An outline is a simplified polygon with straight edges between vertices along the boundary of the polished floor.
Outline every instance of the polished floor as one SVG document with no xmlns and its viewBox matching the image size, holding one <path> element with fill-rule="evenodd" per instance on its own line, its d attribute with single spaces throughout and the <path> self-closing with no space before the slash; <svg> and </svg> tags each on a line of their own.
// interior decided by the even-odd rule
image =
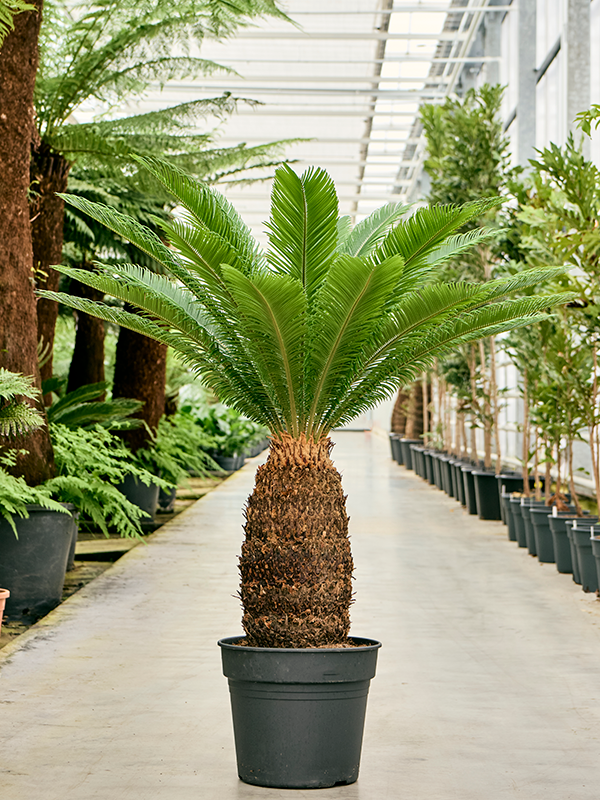
<svg viewBox="0 0 600 800">
<path fill-rule="evenodd" d="M 386 440 L 367 433 L 337 433 L 334 454 L 347 493 L 356 570 L 353 634 L 381 639 L 378 673 L 371 686 L 360 777 L 355 785 L 317 791 L 287 791 L 246 786 L 236 776 L 226 679 L 222 678 L 217 638 L 239 632 L 236 556 L 240 550 L 243 501 L 252 488 L 256 459 L 140 546 L 0 654 L 0 798 L 14 800 L 254 800 L 324 796 L 342 800 L 593 800 L 600 795 L 600 603 L 550 565 L 542 565 L 507 540 L 503 525 L 467 516 L 458 504 L 391 461 Z"/>
</svg>

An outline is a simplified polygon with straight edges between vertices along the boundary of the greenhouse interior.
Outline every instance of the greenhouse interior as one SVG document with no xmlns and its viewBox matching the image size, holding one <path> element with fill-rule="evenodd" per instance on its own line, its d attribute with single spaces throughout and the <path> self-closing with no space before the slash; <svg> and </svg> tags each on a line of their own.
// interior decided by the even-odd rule
<svg viewBox="0 0 600 800">
<path fill-rule="evenodd" d="M 307 796 L 310 788 L 340 800 L 587 800 L 596 798 L 600 736 L 600 0 L 0 0 L 0 565 L 0 684 L 3 712 L 0 796 L 16 800 L 254 800 Z"/>
</svg>

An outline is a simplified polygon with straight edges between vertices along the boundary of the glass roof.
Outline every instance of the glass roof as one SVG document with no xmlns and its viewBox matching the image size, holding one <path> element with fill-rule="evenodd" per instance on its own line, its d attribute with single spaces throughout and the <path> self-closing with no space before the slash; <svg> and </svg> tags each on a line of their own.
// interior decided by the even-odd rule
<svg viewBox="0 0 600 800">
<path fill-rule="evenodd" d="M 273 19 L 262 20 L 223 43 L 205 41 L 202 56 L 234 69 L 237 75 L 218 73 L 200 80 L 169 84 L 149 94 L 136 108 L 144 111 L 231 91 L 234 96 L 260 101 L 259 107 L 240 102 L 237 113 L 220 123 L 218 144 L 229 146 L 245 141 L 250 146 L 281 139 L 298 139 L 284 150 L 299 172 L 311 165 L 323 167 L 331 174 L 337 186 L 341 212 L 359 219 L 386 202 L 418 199 L 417 181 L 424 152 L 418 115 L 420 102 L 441 101 L 452 89 L 489 0 L 289 0 L 283 7 L 295 24 Z M 269 213 L 270 180 L 245 185 L 220 183 L 220 187 L 263 242 L 263 224 Z"/>
</svg>

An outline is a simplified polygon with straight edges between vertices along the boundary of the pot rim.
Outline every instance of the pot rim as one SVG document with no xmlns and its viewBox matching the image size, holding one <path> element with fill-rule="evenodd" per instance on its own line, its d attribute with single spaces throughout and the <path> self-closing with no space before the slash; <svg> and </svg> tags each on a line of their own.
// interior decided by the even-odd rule
<svg viewBox="0 0 600 800">
<path fill-rule="evenodd" d="M 233 650 L 237 652 L 268 652 L 291 653 L 353 653 L 379 649 L 383 644 L 377 640 L 354 636 L 348 636 L 351 641 L 365 643 L 355 647 L 307 648 L 275 648 L 265 647 L 241 646 L 236 643 L 246 637 L 242 633 L 238 635 L 221 639 L 217 642 L 218 646 L 224 649 Z"/>
</svg>

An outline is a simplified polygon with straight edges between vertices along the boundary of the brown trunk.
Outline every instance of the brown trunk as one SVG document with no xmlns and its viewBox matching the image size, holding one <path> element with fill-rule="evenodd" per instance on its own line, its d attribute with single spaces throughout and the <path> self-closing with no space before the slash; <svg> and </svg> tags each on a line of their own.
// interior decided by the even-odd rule
<svg viewBox="0 0 600 800">
<path fill-rule="evenodd" d="M 343 645 L 347 640 L 350 625 L 349 608 L 352 601 L 352 578 L 353 564 L 348 537 L 348 519 L 340 476 L 329 457 L 332 445 L 327 437 L 315 443 L 301 435 L 297 440 L 284 433 L 281 438 L 272 440 L 268 461 L 257 469 L 255 489 L 247 502 L 245 536 L 240 559 L 241 597 L 244 611 L 243 624 L 249 646 L 298 648 Z"/>
<path fill-rule="evenodd" d="M 403 435 L 404 437 L 406 428 L 406 404 L 408 400 L 408 393 L 402 389 L 397 394 L 392 414 L 391 425 L 391 431 Z"/>
<path fill-rule="evenodd" d="M 496 458 L 495 471 L 497 475 L 502 473 L 502 458 L 500 434 L 499 423 L 499 401 L 497 383 L 495 338 L 490 336 L 490 389 L 493 421 L 494 435 L 496 451 Z"/>
<path fill-rule="evenodd" d="M 69 371 L 67 391 L 71 392 L 85 385 L 105 381 L 104 355 L 105 327 L 104 321 L 83 312 L 75 311 L 76 324 L 75 345 Z M 104 296 L 102 292 L 73 280 L 70 289 L 70 293 L 75 296 L 97 301 L 102 300 Z M 88 267 L 83 263 L 82 268 Z"/>
<path fill-rule="evenodd" d="M 0 336 L 0 367 L 34 376 L 37 387 L 41 386 L 37 355 L 37 329 L 36 306 L 32 282 L 33 259 L 28 201 L 30 155 L 34 129 L 33 94 L 38 58 L 38 39 L 42 2 L 37 0 L 35 11 L 19 13 L 15 18 L 15 28 L 6 38 L 0 50 L 0 189 Z M 47 426 L 30 435 L 11 442 L 11 446 L 26 449 L 28 454 L 20 455 L 13 471 L 34 486 L 53 476 L 55 470 L 53 453 Z"/>
<path fill-rule="evenodd" d="M 64 201 L 55 194 L 66 190 L 70 163 L 61 155 L 52 151 L 49 146 L 42 142 L 33 149 L 31 164 L 32 199 L 31 207 L 33 255 L 36 286 L 41 289 L 57 291 L 60 275 L 50 266 L 62 263 Z M 58 303 L 45 299 L 39 299 L 37 308 L 38 324 L 38 339 L 49 352 L 49 357 L 41 368 L 42 381 L 52 377 L 52 354 L 58 309 Z"/>
<path fill-rule="evenodd" d="M 479 340 L 480 362 L 480 368 L 482 377 L 483 391 L 483 422 L 484 444 L 484 465 L 485 469 L 490 469 L 492 464 L 492 426 L 490 396 L 490 387 L 487 372 L 485 350 L 483 340 Z"/>
<path fill-rule="evenodd" d="M 552 494 L 551 489 L 551 453 L 550 446 L 548 440 L 544 437 L 544 449 L 546 461 L 545 462 L 545 484 L 544 495 L 546 500 L 549 500 Z"/>
<path fill-rule="evenodd" d="M 142 409 L 133 416 L 144 420 L 152 432 L 156 429 L 160 419 L 164 414 L 165 406 L 166 362 L 167 346 L 125 328 L 121 328 L 118 339 L 113 387 L 113 397 L 133 398 L 144 402 Z M 123 432 L 121 435 L 133 452 L 145 446 L 152 438 L 144 426 L 137 429 Z"/>
<path fill-rule="evenodd" d="M 541 483 L 539 471 L 539 438 L 538 429 L 535 427 L 534 448 L 534 477 L 535 499 L 539 502 L 542 498 L 541 487 Z"/>
<path fill-rule="evenodd" d="M 573 441 L 571 438 L 568 443 L 568 466 L 569 474 L 568 478 L 571 497 L 571 503 L 575 504 L 576 511 L 578 518 L 584 515 L 577 494 L 574 481 L 573 462 Z"/>
<path fill-rule="evenodd" d="M 528 384 L 527 373 L 523 374 L 523 403 L 524 413 L 522 438 L 523 436 L 522 447 L 522 465 L 523 487 L 523 492 L 526 497 L 530 497 L 529 478 L 529 404 Z"/>
<path fill-rule="evenodd" d="M 422 376 L 421 384 L 422 402 L 422 426 L 423 440 L 427 440 L 427 435 L 429 432 L 429 396 L 428 377 L 425 371 Z"/>
<path fill-rule="evenodd" d="M 478 463 L 476 423 L 478 407 L 478 403 L 476 381 L 476 353 L 475 346 L 472 342 L 470 346 L 470 350 L 468 362 L 470 377 L 471 401 L 471 406 L 472 410 L 470 416 L 471 421 L 470 438 L 470 455 L 472 463 Z"/>
<path fill-rule="evenodd" d="M 423 432 L 423 395 L 422 384 L 419 382 L 415 382 L 411 385 L 407 408 L 407 414 L 405 432 L 406 438 L 415 439 L 420 438 Z"/>
</svg>

